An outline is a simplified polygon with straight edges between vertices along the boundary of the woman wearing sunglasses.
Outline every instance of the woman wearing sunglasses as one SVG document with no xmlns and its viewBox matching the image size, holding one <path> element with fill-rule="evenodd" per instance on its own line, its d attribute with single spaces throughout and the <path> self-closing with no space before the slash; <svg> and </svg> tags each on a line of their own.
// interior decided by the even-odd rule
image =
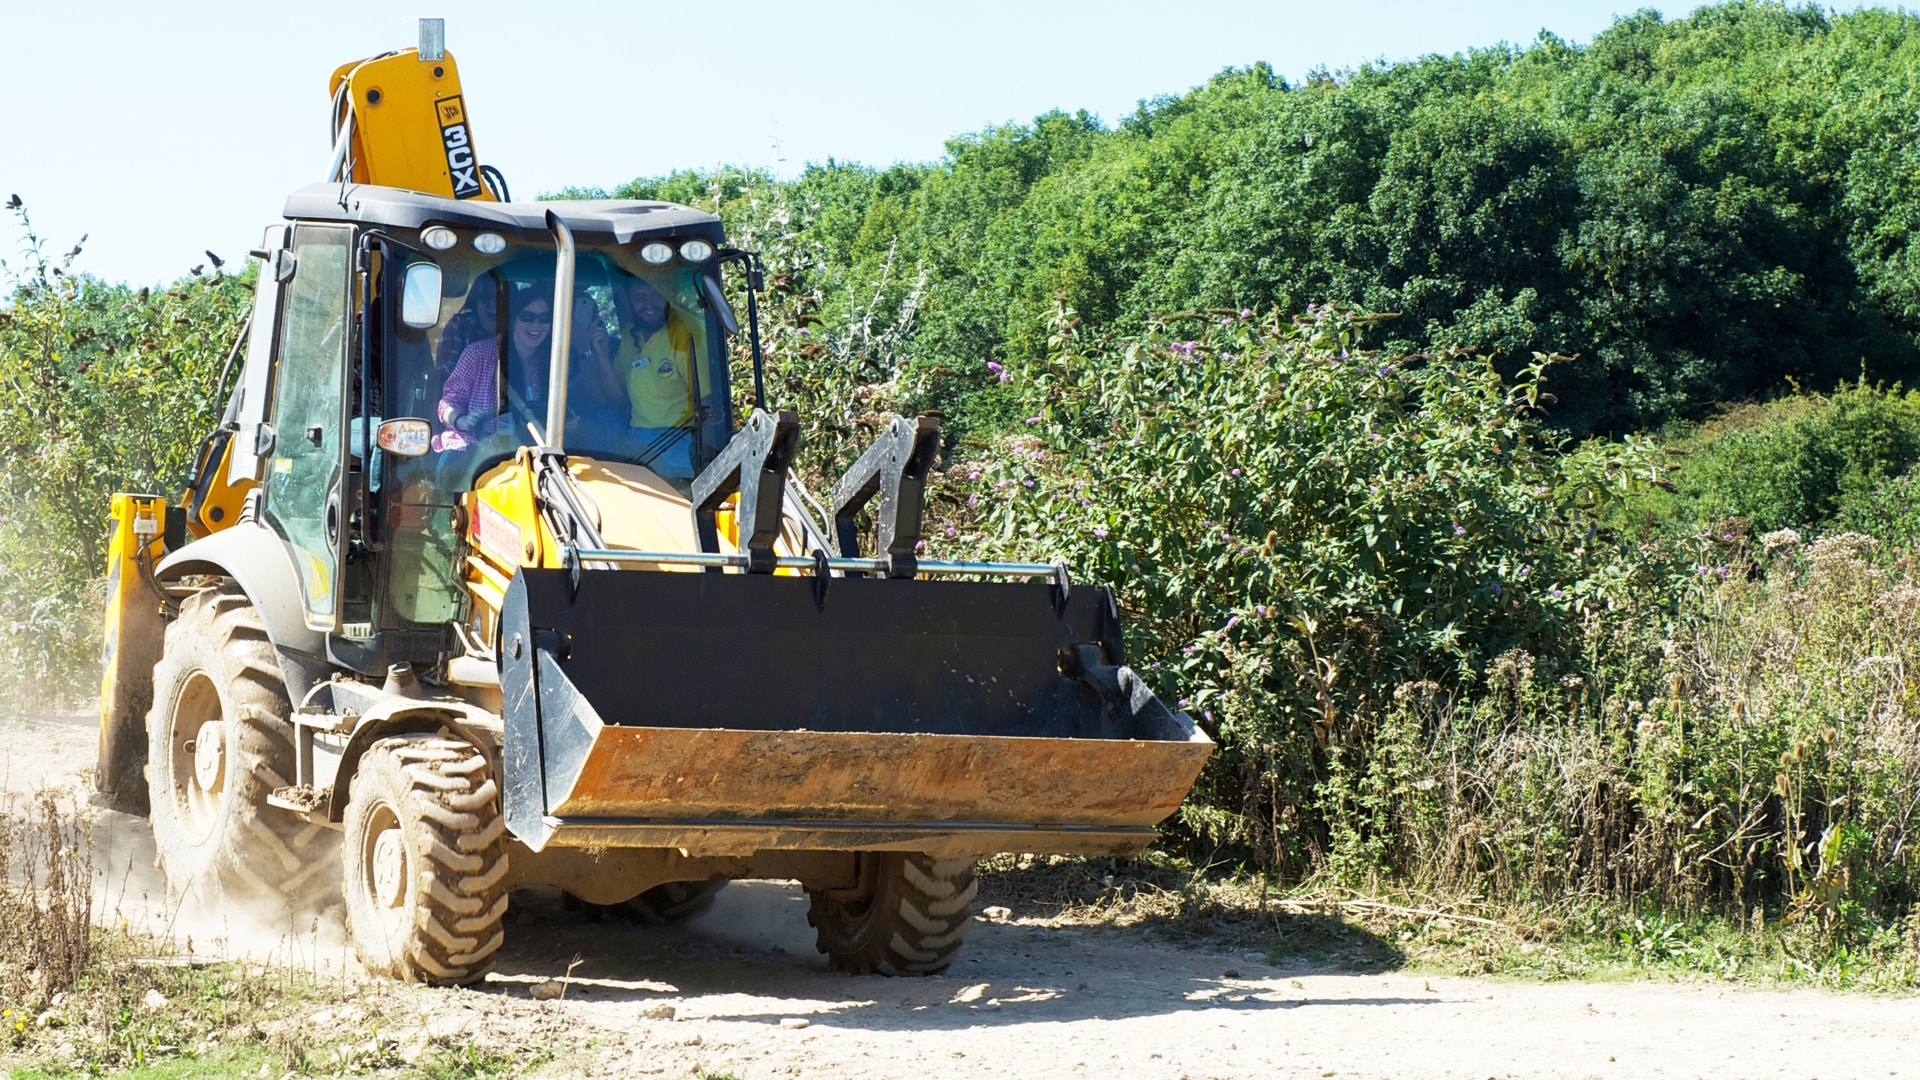
<svg viewBox="0 0 1920 1080">
<path fill-rule="evenodd" d="M 489 335 L 466 346 L 445 383 L 437 414 L 446 428 L 432 440 L 436 451 L 461 450 L 499 429 L 503 423 L 541 422 L 544 418 L 552 327 L 551 294 L 536 287 L 516 291 L 509 300 L 510 317 L 506 333 L 507 351 L 503 384 L 498 339 Z"/>
</svg>

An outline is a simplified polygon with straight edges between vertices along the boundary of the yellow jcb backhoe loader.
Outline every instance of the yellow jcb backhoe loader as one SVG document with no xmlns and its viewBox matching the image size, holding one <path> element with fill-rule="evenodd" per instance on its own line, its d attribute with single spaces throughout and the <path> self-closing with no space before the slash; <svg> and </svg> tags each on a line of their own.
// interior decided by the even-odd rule
<svg viewBox="0 0 1920 1080">
<path fill-rule="evenodd" d="M 479 164 L 454 62 L 429 19 L 419 47 L 343 66 L 332 77 L 336 145 L 327 181 L 295 191 L 261 243 L 256 306 L 223 380 L 225 408 L 177 505 L 152 494 L 115 496 L 98 786 L 108 804 L 149 816 L 170 891 L 207 900 L 343 901 L 358 955 L 370 970 L 417 982 L 469 983 L 490 965 L 512 889 L 543 885 L 660 920 L 696 913 L 726 879 L 788 877 L 805 885 L 820 950 L 850 972 L 935 973 L 951 964 L 968 923 L 975 858 L 997 852 L 1133 854 L 1183 798 L 1213 746 L 1185 714 L 1166 708 L 1126 666 L 1113 596 L 1054 565 L 935 561 L 917 557 L 925 481 L 939 446 L 933 419 L 897 420 L 819 503 L 789 471 L 800 446 L 794 415 L 767 409 L 757 334 L 757 258 L 728 246 L 715 216 L 651 201 L 510 202 L 500 174 Z M 744 332 L 755 361 L 754 410 L 736 424 L 726 343 Z M 728 266 L 749 279 L 743 329 L 721 283 Z"/>
</svg>

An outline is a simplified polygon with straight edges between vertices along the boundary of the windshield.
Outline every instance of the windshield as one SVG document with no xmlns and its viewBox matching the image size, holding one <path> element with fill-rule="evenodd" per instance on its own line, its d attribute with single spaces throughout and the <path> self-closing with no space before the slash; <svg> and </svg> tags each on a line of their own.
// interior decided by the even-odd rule
<svg viewBox="0 0 1920 1080">
<path fill-rule="evenodd" d="M 723 445 L 732 430 L 721 321 L 703 298 L 700 279 L 714 269 L 674 260 L 661 267 L 643 263 L 634 246 L 580 247 L 576 257 L 564 443 L 567 454 L 643 465 L 682 488 Z M 453 248 L 432 257 L 444 272 L 439 318 L 433 327 L 417 329 L 394 323 L 389 385 L 401 392 L 387 414 L 425 417 L 433 423 L 432 452 L 415 466 L 432 468 L 435 486 L 448 495 L 468 489 L 477 473 L 539 439 L 547 418 L 553 342 L 553 247 L 511 243 L 491 257 L 474 250 L 471 236 L 463 234 Z M 423 255 L 409 253 L 394 261 L 396 274 Z"/>
</svg>

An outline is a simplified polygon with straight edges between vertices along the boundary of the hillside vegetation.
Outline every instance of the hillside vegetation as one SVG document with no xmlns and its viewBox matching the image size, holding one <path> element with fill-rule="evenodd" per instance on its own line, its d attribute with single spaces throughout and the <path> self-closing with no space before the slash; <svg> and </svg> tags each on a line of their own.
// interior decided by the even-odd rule
<svg viewBox="0 0 1920 1080">
<path fill-rule="evenodd" d="M 942 162 L 877 169 L 828 162 L 787 181 L 733 169 L 637 180 L 611 191 L 716 208 L 736 242 L 768 257 L 764 313 L 774 404 L 802 414 L 810 481 L 835 475 L 893 413 L 939 410 L 952 437 L 930 494 L 936 554 L 1068 559 L 1081 577 L 1113 583 L 1126 611 L 1132 660 L 1222 743 L 1169 842 L 1183 856 L 1292 884 L 1409 890 L 1554 913 L 1537 923 L 1619 940 L 1717 972 L 1740 965 L 1907 986 L 1920 979 L 1920 580 L 1911 463 L 1920 442 L 1920 404 L 1899 385 L 1920 355 L 1920 274 L 1907 224 L 1920 221 L 1920 18 L 1733 3 L 1669 23 L 1642 13 L 1579 47 L 1555 40 L 1284 82 L 1260 65 L 1148 104 L 1116 125 L 1060 113 L 955 139 Z M 151 295 L 78 277 L 31 242 L 0 324 L 0 438 L 9 517 L 0 523 L 0 686 L 18 702 L 91 677 L 99 521 L 110 489 L 174 488 L 215 407 L 205 398 L 245 304 L 246 281 L 216 271 Z M 1728 921 L 1739 956 L 1644 931 L 1646 909 Z"/>
<path fill-rule="evenodd" d="M 1667 23 L 1650 11 L 1622 20 L 1582 48 L 1545 35 L 1533 44 L 1313 76 L 1293 86 L 1263 65 L 1227 71 L 1186 95 L 1155 98 L 1109 128 L 1085 113 L 1058 113 L 953 139 L 942 162 L 878 169 L 828 162 L 785 184 L 732 169 L 633 181 L 612 193 L 717 205 L 733 225 L 783 257 L 806 313 L 825 323 L 807 343 L 916 380 L 914 398 L 988 428 L 1012 419 L 973 379 L 981 365 L 1041 354 L 1057 299 L 1098 329 L 1136 334 L 1160 313 L 1209 308 L 1299 311 L 1329 301 L 1398 315 L 1373 341 L 1414 351 L 1450 345 L 1488 352 L 1511 374 L 1537 351 L 1574 357 L 1554 372 L 1549 422 L 1562 430 L 1618 434 L 1705 415 L 1714 403 L 1783 393 L 1788 375 L 1817 390 L 1854 376 L 1911 378 L 1920 323 L 1920 272 L 1909 238 L 1919 221 L 1920 19 L 1887 10 L 1828 16 L 1817 7 L 1733 3 Z"/>
</svg>

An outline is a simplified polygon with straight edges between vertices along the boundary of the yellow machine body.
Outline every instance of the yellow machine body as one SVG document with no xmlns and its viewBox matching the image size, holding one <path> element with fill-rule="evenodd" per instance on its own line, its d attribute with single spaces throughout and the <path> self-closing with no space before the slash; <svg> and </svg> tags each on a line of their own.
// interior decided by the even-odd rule
<svg viewBox="0 0 1920 1080">
<path fill-rule="evenodd" d="M 562 547 L 540 513 L 530 449 L 523 449 L 513 458 L 484 473 L 464 500 L 462 518 L 466 528 L 467 552 L 461 571 L 474 604 L 471 622 L 482 640 L 491 640 L 512 577 L 521 567 L 562 568 Z M 570 459 L 566 468 L 577 495 L 596 518 L 592 523 L 609 547 L 628 550 L 679 552 L 699 551 L 689 499 L 645 467 L 583 458 Z M 737 521 L 729 504 L 717 511 L 716 520 L 722 554 L 737 554 Z M 805 549 L 799 523 L 789 521 L 779 546 L 783 554 Z M 646 569 L 673 572 L 700 572 L 696 567 L 647 565 Z"/>
<path fill-rule="evenodd" d="M 230 483 L 229 474 L 233 445 L 231 437 L 209 439 L 203 446 L 193 479 L 181 502 L 186 514 L 186 530 L 196 539 L 203 538 L 236 523 L 247 496 L 258 485 L 251 477 Z"/>
<path fill-rule="evenodd" d="M 821 948 L 842 970 L 937 973 L 953 961 L 973 894 L 969 858 L 1003 851 L 1127 856 L 1144 848 L 1194 783 L 1214 744 L 1127 665 L 1111 589 L 1070 582 L 1061 565 L 920 559 L 925 484 L 941 446 L 937 418 L 894 419 L 818 502 L 788 475 L 801 443 L 798 417 L 758 406 L 742 425 L 730 415 L 725 335 L 757 334 L 758 256 L 727 247 L 719 217 L 674 204 L 621 200 L 463 208 L 457 200 L 500 201 L 505 182 L 478 161 L 458 71 L 434 20 L 423 20 L 422 46 L 342 65 L 333 72 L 334 163 L 266 232 L 245 365 L 179 499 L 122 493 L 112 500 L 97 787 L 115 809 L 148 814 L 170 892 L 334 890 L 305 845 L 322 828 L 342 830 L 339 887 L 359 956 L 369 971 L 438 984 L 477 980 L 491 962 L 513 888 L 554 886 L 595 903 L 678 904 L 710 894 L 708 879 L 792 877 L 809 891 Z M 569 341 L 574 297 L 615 308 L 634 368 L 690 384 L 683 459 L 594 436 L 594 425 L 522 424 L 519 326 L 551 288 L 547 408 L 569 405 Z M 494 334 L 495 410 L 551 446 L 517 447 L 499 431 L 447 449 L 448 411 L 469 401 L 480 335 Z M 622 274 L 704 321 L 698 352 L 650 357 L 643 302 Z M 744 328 L 725 298 L 723 267 L 744 262 L 750 288 Z M 452 320 L 463 319 L 461 348 L 442 351 Z M 721 373 L 704 388 L 685 366 Z"/>
<path fill-rule="evenodd" d="M 95 785 L 112 807 L 134 813 L 146 812 L 146 787 L 141 771 L 145 758 L 144 721 L 152 702 L 152 672 L 163 651 L 164 627 L 160 596 L 151 573 L 162 553 L 168 503 L 161 495 L 115 494 L 111 500 L 101 694 L 100 763 Z"/>
<path fill-rule="evenodd" d="M 353 120 L 349 153 L 352 182 L 401 188 L 459 199 L 496 200 L 482 177 L 457 68 L 451 52 L 436 60 L 422 60 L 414 48 L 343 65 L 335 70 L 329 82 L 329 92 L 350 109 Z"/>
</svg>

